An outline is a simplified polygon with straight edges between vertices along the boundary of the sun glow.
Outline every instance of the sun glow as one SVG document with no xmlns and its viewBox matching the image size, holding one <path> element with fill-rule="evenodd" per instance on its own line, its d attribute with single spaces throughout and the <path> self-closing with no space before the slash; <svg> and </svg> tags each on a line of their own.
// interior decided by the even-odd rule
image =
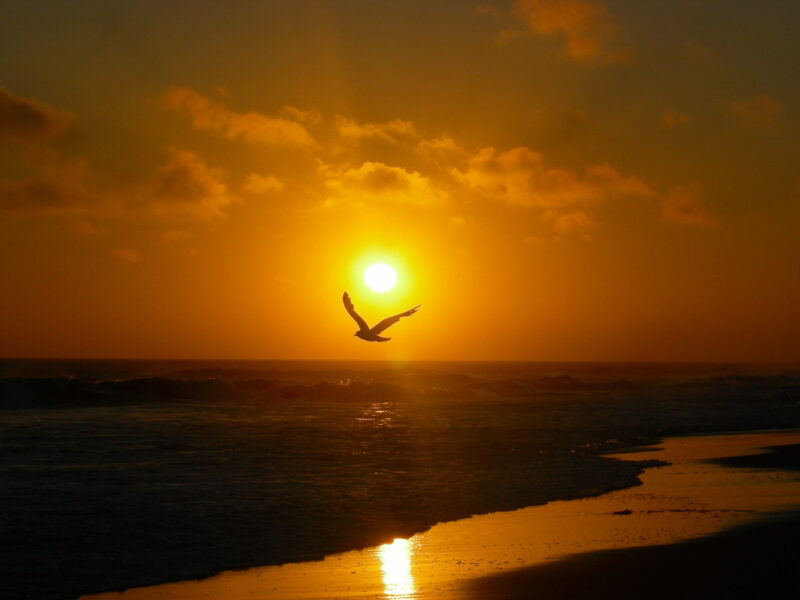
<svg viewBox="0 0 800 600">
<path fill-rule="evenodd" d="M 397 284 L 397 274 L 394 268 L 386 263 L 381 262 L 374 263 L 367 267 L 364 273 L 364 280 L 366 284 L 371 290 L 382 293 L 391 290 Z"/>
</svg>

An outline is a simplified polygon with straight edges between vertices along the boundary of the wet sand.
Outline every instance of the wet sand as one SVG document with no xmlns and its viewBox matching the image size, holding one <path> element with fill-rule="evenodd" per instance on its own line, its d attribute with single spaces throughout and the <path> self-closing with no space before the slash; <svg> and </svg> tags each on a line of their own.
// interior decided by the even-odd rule
<svg viewBox="0 0 800 600">
<path fill-rule="evenodd" d="M 646 469 L 640 486 L 580 500 L 554 502 L 510 512 L 494 513 L 440 524 L 423 533 L 374 548 L 329 556 L 320 561 L 228 572 L 200 581 L 181 582 L 85 597 L 99 600 L 190 599 L 387 598 L 530 598 L 626 597 L 645 594 L 649 597 L 712 595 L 723 589 L 767 589 L 784 590 L 793 582 L 789 572 L 795 563 L 800 516 L 785 514 L 800 509 L 800 478 L 795 473 L 773 469 L 762 447 L 800 444 L 800 431 L 666 439 L 661 449 L 613 456 L 621 460 L 663 460 L 671 465 Z M 727 462 L 744 462 L 736 469 L 712 461 L 725 457 Z M 786 456 L 793 453 L 783 451 L 782 467 L 787 468 Z M 738 458 L 756 454 L 765 456 L 757 459 Z"/>
<path fill-rule="evenodd" d="M 800 529 L 800 513 L 794 512 L 763 519 L 707 537 L 670 545 L 594 552 L 570 557 L 548 564 L 469 581 L 464 598 L 502 600 L 527 600 L 531 598 L 545 598 L 549 600 L 600 600 L 604 599 L 637 600 L 735 598 L 797 598 L 800 593 L 800 576 L 798 572 Z"/>
</svg>

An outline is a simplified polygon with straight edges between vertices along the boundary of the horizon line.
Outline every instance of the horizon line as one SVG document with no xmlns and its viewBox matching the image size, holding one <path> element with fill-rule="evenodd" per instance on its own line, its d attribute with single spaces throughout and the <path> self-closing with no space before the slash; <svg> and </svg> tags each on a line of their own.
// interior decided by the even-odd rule
<svg viewBox="0 0 800 600">
<path fill-rule="evenodd" d="M 747 365 L 758 366 L 800 366 L 800 360 L 693 360 L 689 359 L 677 360 L 646 359 L 642 360 L 622 359 L 601 360 L 591 359 L 428 359 L 364 359 L 342 358 L 174 358 L 114 357 L 0 357 L 0 361 L 52 361 L 161 362 L 290 362 L 297 363 L 306 362 L 349 363 L 473 363 L 494 364 L 570 364 L 603 365 L 621 364 L 634 365 L 696 365 L 719 366 L 730 365 L 743 366 Z"/>
</svg>

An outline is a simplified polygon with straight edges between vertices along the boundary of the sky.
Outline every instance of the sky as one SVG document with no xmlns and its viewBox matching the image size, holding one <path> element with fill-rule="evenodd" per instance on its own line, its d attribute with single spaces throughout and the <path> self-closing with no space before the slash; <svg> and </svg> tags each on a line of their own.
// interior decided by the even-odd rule
<svg viewBox="0 0 800 600">
<path fill-rule="evenodd" d="M 800 4 L 794 1 L 694 0 L 529 0 L 390 2 L 367 0 L 269 2 L 5 1 L 0 36 L 0 357 L 454 360 L 800 362 L 800 39 Z M 345 289 L 370 324 L 421 303 L 420 311 L 387 330 L 392 342 L 372 345 L 352 336 L 357 327 L 341 306 Z M 376 260 L 394 265 L 400 279 L 392 292 L 376 293 L 363 284 L 363 270 Z"/>
</svg>

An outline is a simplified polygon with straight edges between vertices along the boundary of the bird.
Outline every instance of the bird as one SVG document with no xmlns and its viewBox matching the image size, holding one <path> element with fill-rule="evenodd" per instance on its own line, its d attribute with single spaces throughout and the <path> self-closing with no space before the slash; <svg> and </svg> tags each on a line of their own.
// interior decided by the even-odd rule
<svg viewBox="0 0 800 600">
<path fill-rule="evenodd" d="M 349 294 L 345 291 L 342 298 L 345 308 L 351 317 L 355 320 L 359 327 L 359 329 L 354 335 L 365 341 L 372 342 L 388 342 L 391 338 L 378 335 L 397 322 L 402 318 L 415 314 L 421 305 L 418 305 L 404 312 L 385 318 L 372 328 L 370 328 L 361 316 L 356 312 Z"/>
</svg>

